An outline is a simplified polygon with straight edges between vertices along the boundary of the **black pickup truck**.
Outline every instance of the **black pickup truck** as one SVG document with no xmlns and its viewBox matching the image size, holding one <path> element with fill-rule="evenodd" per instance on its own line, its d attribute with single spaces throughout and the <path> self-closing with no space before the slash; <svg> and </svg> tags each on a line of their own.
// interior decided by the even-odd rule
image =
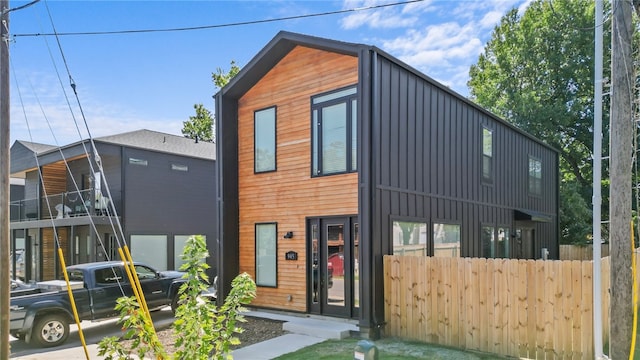
<svg viewBox="0 0 640 360">
<path fill-rule="evenodd" d="M 10 334 L 19 339 L 45 347 L 57 346 L 65 342 L 69 334 L 69 324 L 75 322 L 65 282 L 55 280 L 46 282 L 38 283 L 38 287 L 29 289 L 12 291 L 10 303 Z M 78 314 L 81 320 L 98 320 L 119 315 L 114 308 L 119 297 L 132 295 L 132 288 L 127 276 L 122 262 L 96 262 L 69 266 L 67 269 Z M 133 262 L 149 309 L 155 309 L 170 305 L 174 308 L 177 301 L 179 287 L 185 280 L 181 278 L 184 273 L 175 271 L 158 271 L 146 265 Z M 65 285 L 64 289 L 56 290 L 60 285 Z"/>
</svg>

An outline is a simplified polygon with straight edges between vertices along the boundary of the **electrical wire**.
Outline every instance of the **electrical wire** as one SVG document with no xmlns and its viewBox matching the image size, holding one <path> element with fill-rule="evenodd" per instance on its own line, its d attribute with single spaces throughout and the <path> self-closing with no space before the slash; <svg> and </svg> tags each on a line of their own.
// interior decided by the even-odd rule
<svg viewBox="0 0 640 360">
<path fill-rule="evenodd" d="M 59 33 L 54 31 L 53 33 L 35 33 L 15 34 L 11 35 L 15 38 L 18 37 L 57 36 L 75 36 L 98 35 L 112 35 L 127 34 L 146 33 L 173 32 L 203 30 L 242 26 L 285 21 L 318 17 L 341 14 L 353 12 L 358 12 L 422 2 L 426 0 L 409 0 L 406 1 L 355 8 L 308 14 L 283 17 L 268 19 L 254 20 L 231 23 L 197 26 L 173 28 L 155 29 L 122 30 L 108 31 L 69 32 Z"/>
</svg>

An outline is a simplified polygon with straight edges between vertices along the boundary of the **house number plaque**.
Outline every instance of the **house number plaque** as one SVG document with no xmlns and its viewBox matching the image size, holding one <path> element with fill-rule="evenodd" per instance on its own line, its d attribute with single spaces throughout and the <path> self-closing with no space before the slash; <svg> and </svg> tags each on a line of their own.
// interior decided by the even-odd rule
<svg viewBox="0 0 640 360">
<path fill-rule="evenodd" d="M 290 252 L 286 252 L 285 257 L 286 260 L 298 260 L 298 256 L 297 252 L 293 251 L 288 251 Z"/>
</svg>

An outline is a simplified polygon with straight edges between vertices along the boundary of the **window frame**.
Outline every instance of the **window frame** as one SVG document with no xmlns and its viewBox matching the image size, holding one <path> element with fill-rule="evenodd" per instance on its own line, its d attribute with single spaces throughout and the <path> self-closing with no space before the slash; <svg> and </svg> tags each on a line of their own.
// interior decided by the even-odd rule
<svg viewBox="0 0 640 360">
<path fill-rule="evenodd" d="M 255 254 L 254 253 L 255 261 L 255 280 L 256 286 L 274 288 L 278 288 L 278 226 L 277 222 L 261 222 L 254 224 L 254 228 Z M 261 277 L 259 272 L 261 263 L 260 264 L 258 229 L 259 226 L 266 226 L 266 225 L 274 227 L 274 243 L 273 254 L 267 254 L 264 256 L 272 255 L 274 264 L 273 263 L 274 272 L 269 280 L 272 280 L 265 283 Z"/>
<path fill-rule="evenodd" d="M 310 167 L 311 177 L 317 177 L 337 175 L 356 172 L 358 171 L 357 157 L 358 135 L 357 131 L 358 123 L 358 113 L 357 109 L 359 100 L 359 93 L 357 83 L 340 88 L 311 96 L 310 102 L 311 106 L 311 165 Z M 322 109 L 331 106 L 345 103 L 345 156 L 344 160 L 345 170 L 328 173 L 325 172 L 322 165 L 323 159 L 322 142 L 324 135 L 323 130 Z M 342 96 L 332 97 L 333 94 L 338 95 L 344 93 Z M 355 147 L 355 155 L 356 159 L 353 159 L 354 155 L 354 145 Z M 356 144 L 352 144 L 355 138 Z"/>
<path fill-rule="evenodd" d="M 493 183 L 494 163 L 494 159 L 493 155 L 495 151 L 494 140 L 494 130 L 486 125 L 482 125 L 481 142 L 482 149 L 481 154 L 481 173 L 482 183 L 489 184 Z M 485 143 L 485 131 L 490 135 L 490 153 L 488 154 L 485 153 L 486 148 Z M 488 159 L 488 169 L 485 175 L 485 158 Z"/>
<path fill-rule="evenodd" d="M 259 109 L 254 111 L 253 128 L 254 134 L 253 145 L 254 149 L 253 153 L 254 159 L 254 174 L 266 173 L 273 172 L 277 171 L 277 106 L 273 105 L 268 107 Z M 257 119 L 257 114 L 273 109 L 273 164 L 269 168 L 263 169 L 258 170 L 258 162 L 257 149 L 258 151 L 257 140 L 258 132 L 256 131 Z"/>
<path fill-rule="evenodd" d="M 543 166 L 542 159 L 538 157 L 532 155 L 528 155 L 528 167 L 527 171 L 528 177 L 528 191 L 529 195 L 534 196 L 542 196 L 543 180 Z M 535 169 L 532 175 L 532 162 L 536 162 L 539 163 L 539 177 L 534 175 L 536 175 Z"/>
</svg>

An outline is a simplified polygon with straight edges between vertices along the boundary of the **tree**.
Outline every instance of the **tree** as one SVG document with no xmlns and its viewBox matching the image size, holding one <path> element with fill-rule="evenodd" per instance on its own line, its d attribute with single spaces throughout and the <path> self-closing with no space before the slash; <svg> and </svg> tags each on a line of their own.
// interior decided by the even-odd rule
<svg viewBox="0 0 640 360">
<path fill-rule="evenodd" d="M 195 116 L 190 116 L 188 121 L 183 122 L 183 126 L 182 133 L 185 137 L 197 140 L 198 141 L 203 141 L 210 142 L 215 141 L 213 134 L 213 114 L 201 104 L 195 104 L 194 107 L 196 114 Z"/>
<path fill-rule="evenodd" d="M 593 42 L 594 2 L 590 0 L 565 1 L 537 0 L 520 16 L 516 8 L 505 15 L 494 31 L 477 63 L 471 67 L 469 85 L 472 99 L 522 129 L 541 139 L 558 150 L 560 154 L 561 184 L 560 205 L 562 218 L 561 243 L 584 243 L 586 238 L 585 229 L 590 228 L 591 218 L 592 169 L 591 160 L 593 137 L 592 128 L 593 120 L 594 46 Z M 604 42 L 610 42 L 610 30 L 605 28 Z M 603 197 L 603 209 L 608 209 L 608 199 Z M 608 133 L 608 123 L 603 125 L 603 133 Z M 602 118 L 608 119 L 608 105 Z M 605 43 L 605 50 L 610 47 Z"/>
<path fill-rule="evenodd" d="M 182 133 L 185 137 L 201 141 L 215 142 L 215 118 L 212 113 L 201 104 L 195 104 L 194 108 L 196 112 L 196 116 L 190 116 L 188 121 L 183 122 L 183 126 Z M 217 68 L 216 72 L 212 73 L 212 80 L 217 90 L 223 87 L 242 69 L 232 60 L 230 64 L 230 69 L 225 72 L 222 68 Z"/>
<path fill-rule="evenodd" d="M 236 63 L 233 59 L 230 64 L 230 68 L 226 73 L 222 68 L 217 68 L 215 73 L 212 73 L 212 80 L 217 88 L 221 88 L 225 86 L 232 78 L 236 76 L 241 69 Z"/>
</svg>

